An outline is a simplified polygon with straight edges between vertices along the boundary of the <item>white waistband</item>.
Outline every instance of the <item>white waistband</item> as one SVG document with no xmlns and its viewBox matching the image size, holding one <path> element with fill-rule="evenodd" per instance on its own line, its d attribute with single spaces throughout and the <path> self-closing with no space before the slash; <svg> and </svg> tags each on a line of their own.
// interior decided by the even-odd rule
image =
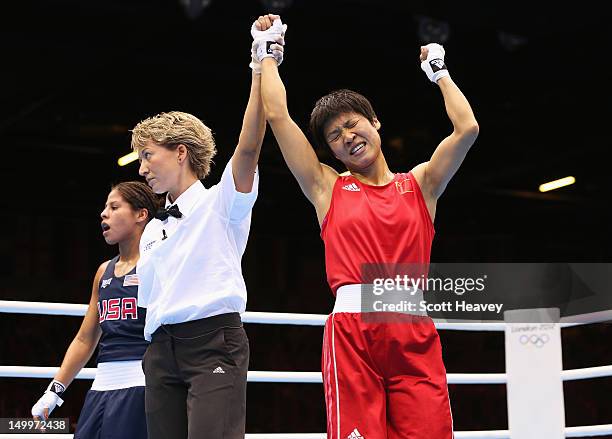
<svg viewBox="0 0 612 439">
<path fill-rule="evenodd" d="M 114 390 L 139 386 L 145 386 L 145 377 L 142 368 L 142 360 L 133 360 L 131 361 L 120 361 L 99 363 L 97 366 L 97 371 L 91 390 L 102 391 Z"/>
<path fill-rule="evenodd" d="M 411 293 L 400 291 L 388 291 L 378 296 L 372 293 L 374 285 L 358 284 L 340 286 L 337 291 L 333 313 L 346 312 L 350 313 L 373 312 L 398 312 L 412 315 L 427 316 L 426 310 L 420 310 L 419 304 L 423 299 L 423 292 L 419 289 Z M 392 297 L 388 296 L 395 293 L 403 293 L 399 296 Z"/>
</svg>

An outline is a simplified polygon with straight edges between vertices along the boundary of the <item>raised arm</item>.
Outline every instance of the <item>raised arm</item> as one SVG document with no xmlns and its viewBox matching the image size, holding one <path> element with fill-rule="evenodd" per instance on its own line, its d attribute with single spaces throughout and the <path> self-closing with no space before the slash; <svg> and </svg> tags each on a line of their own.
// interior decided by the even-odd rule
<svg viewBox="0 0 612 439">
<path fill-rule="evenodd" d="M 32 409 L 32 414 L 34 418 L 42 418 L 47 419 L 49 415 L 58 403 L 60 397 L 62 392 L 56 393 L 52 387 L 53 383 L 58 382 L 65 389 L 74 379 L 78 373 L 87 363 L 93 354 L 100 338 L 101 332 L 99 321 L 97 305 L 98 301 L 98 286 L 108 262 L 104 262 L 98 269 L 94 278 L 91 297 L 86 313 L 79 330 L 66 352 L 60 368 L 54 378 L 51 386 L 35 405 Z"/>
<path fill-rule="evenodd" d="M 418 166 L 413 172 L 422 176 L 422 186 L 434 199 L 438 199 L 444 191 L 448 183 L 458 170 L 466 155 L 478 136 L 479 127 L 469 103 L 466 98 L 448 74 L 444 62 L 444 49 L 435 43 L 421 48 L 421 55 L 422 67 L 432 82 L 437 83 L 442 93 L 447 114 L 453 126 L 453 132 L 438 145 L 429 161 Z"/>
<path fill-rule="evenodd" d="M 249 98 L 243 119 L 242 127 L 238 143 L 232 159 L 232 168 L 234 180 L 236 188 L 239 192 L 247 193 L 251 192 L 254 179 L 254 175 L 265 133 L 266 123 L 261 98 L 261 75 L 253 71 Z"/>
<path fill-rule="evenodd" d="M 266 117 L 271 127 L 288 167 L 298 182 L 303 192 L 316 209 L 321 221 L 328 208 L 334 183 L 338 176 L 337 172 L 332 168 L 320 163 L 313 148 L 300 128 L 291 118 L 288 111 L 285 87 L 279 75 L 277 63 L 274 58 L 263 58 L 262 63 L 262 98 Z"/>
</svg>

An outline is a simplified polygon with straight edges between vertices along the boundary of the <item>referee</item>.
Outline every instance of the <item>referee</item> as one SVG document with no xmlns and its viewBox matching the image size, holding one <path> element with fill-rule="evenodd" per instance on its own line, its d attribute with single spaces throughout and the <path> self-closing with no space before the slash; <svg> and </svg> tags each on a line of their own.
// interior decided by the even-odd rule
<svg viewBox="0 0 612 439">
<path fill-rule="evenodd" d="M 139 171 L 156 194 L 167 193 L 165 206 L 147 226 L 140 241 L 140 258 L 137 268 L 140 284 L 138 294 L 139 305 L 148 308 L 144 334 L 151 342 L 143 358 L 146 387 L 145 406 L 149 439 L 186 438 L 230 439 L 245 438 L 246 386 L 249 356 L 249 344 L 239 315 L 245 310 L 247 293 L 241 269 L 241 259 L 248 240 L 252 209 L 257 196 L 258 180 L 257 163 L 265 131 L 265 121 L 260 95 L 260 76 L 253 67 L 251 89 L 238 144 L 217 185 L 207 188 L 200 182 L 209 174 L 211 161 L 216 152 L 211 130 L 193 115 L 180 112 L 162 113 L 140 122 L 132 131 L 132 148 L 137 151 L 141 162 Z"/>
</svg>

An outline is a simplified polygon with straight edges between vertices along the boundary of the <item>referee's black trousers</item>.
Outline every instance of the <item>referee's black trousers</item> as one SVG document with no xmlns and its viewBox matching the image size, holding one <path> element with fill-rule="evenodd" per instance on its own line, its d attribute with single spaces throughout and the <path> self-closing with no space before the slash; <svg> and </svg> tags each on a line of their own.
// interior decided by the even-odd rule
<svg viewBox="0 0 612 439">
<path fill-rule="evenodd" d="M 244 439 L 246 410 L 246 388 L 249 354 L 249 344 L 238 313 L 230 313 L 188 322 L 161 326 L 153 335 L 143 359 L 143 368 L 146 380 L 145 397 L 145 407 L 149 439 L 194 439 L 198 438 L 215 439 Z"/>
</svg>

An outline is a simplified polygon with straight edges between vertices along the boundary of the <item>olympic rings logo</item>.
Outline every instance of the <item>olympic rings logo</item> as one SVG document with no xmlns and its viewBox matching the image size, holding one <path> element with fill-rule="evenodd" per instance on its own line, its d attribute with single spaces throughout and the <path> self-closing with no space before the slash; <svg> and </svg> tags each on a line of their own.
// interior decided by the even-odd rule
<svg viewBox="0 0 612 439">
<path fill-rule="evenodd" d="M 546 334 L 542 334 L 538 335 L 535 334 L 531 335 L 522 335 L 519 340 L 522 345 L 532 344 L 539 348 L 546 344 L 549 340 L 549 336 Z"/>
</svg>

